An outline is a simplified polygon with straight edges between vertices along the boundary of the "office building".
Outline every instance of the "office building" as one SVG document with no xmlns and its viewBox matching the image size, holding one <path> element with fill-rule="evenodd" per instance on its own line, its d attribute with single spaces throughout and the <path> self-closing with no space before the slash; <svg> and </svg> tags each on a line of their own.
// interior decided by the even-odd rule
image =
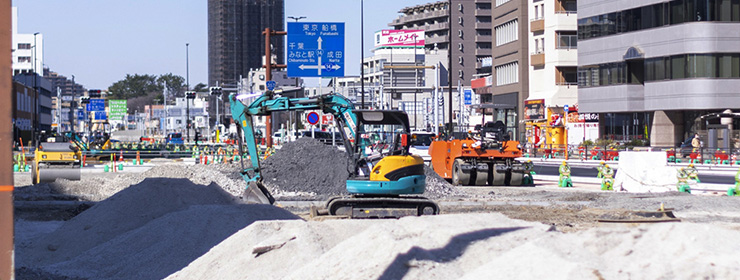
<svg viewBox="0 0 740 280">
<path fill-rule="evenodd" d="M 284 0 L 208 0 L 208 65 L 209 76 L 208 80 L 209 86 L 215 86 L 217 82 L 221 85 L 234 86 L 239 82 L 240 76 L 246 76 L 250 69 L 261 68 L 263 64 L 263 58 L 265 51 L 265 42 L 262 33 L 268 27 L 274 30 L 284 30 Z M 278 62 L 284 62 L 284 36 L 278 36 L 272 40 L 274 60 Z"/>
<path fill-rule="evenodd" d="M 739 123 L 731 118 L 701 117 L 727 110 L 740 112 L 740 8 L 740 1 L 710 0 L 676 0 L 672 1 L 650 0 L 599 1 L 595 0 L 578 0 L 578 79 L 579 85 L 578 100 L 581 111 L 599 114 L 601 137 L 620 141 L 647 140 L 653 146 L 673 146 L 699 132 L 707 148 L 730 148 L 740 135 L 734 129 Z"/>
</svg>

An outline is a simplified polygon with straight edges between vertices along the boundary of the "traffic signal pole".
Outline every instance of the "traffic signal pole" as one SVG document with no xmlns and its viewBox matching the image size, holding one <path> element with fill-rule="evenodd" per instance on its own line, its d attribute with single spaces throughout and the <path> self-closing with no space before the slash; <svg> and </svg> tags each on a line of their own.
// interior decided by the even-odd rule
<svg viewBox="0 0 740 280">
<path fill-rule="evenodd" d="M 0 99 L 7 102 L 0 102 L 0 279 L 14 279 L 14 228 L 13 205 L 13 193 L 14 187 L 13 183 L 12 160 L 12 109 L 10 100 L 12 100 L 11 63 L 11 48 L 0 48 Z M 11 45 L 11 0 L 0 0 L 0 44 L 6 46 Z"/>
<path fill-rule="evenodd" d="M 271 58 L 271 36 L 276 35 L 283 36 L 288 34 L 284 31 L 275 31 L 270 28 L 266 28 L 262 33 L 265 37 L 265 62 L 264 66 L 266 70 L 266 81 L 271 81 L 272 77 L 271 72 L 273 68 L 278 69 L 288 67 L 284 64 L 273 64 Z M 266 117 L 266 126 L 265 130 L 266 138 L 266 143 L 267 147 L 272 147 L 272 129 L 271 114 Z M 265 92 L 272 97 L 272 91 Z"/>
</svg>

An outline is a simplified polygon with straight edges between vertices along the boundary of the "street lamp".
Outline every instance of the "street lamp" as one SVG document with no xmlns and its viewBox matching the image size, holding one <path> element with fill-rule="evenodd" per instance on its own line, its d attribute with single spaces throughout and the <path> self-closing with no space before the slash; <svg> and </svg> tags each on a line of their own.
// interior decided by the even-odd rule
<svg viewBox="0 0 740 280">
<path fill-rule="evenodd" d="M 37 51 L 37 39 L 36 41 L 37 36 L 41 32 L 36 32 L 33 34 L 34 38 L 34 42 L 33 51 L 34 61 L 32 67 L 34 76 L 33 77 L 33 83 L 34 83 L 33 87 L 35 92 L 34 109 L 33 108 L 34 114 L 34 134 L 33 141 L 37 141 L 36 140 L 38 134 L 39 126 L 38 109 L 39 105 L 38 98 L 39 100 L 39 95 L 37 83 L 37 71 L 36 67 Z M 33 143 L 37 144 L 36 142 Z"/>
<path fill-rule="evenodd" d="M 190 118 L 189 109 L 190 97 L 187 93 L 190 89 L 189 88 L 189 43 L 186 43 L 186 98 L 186 124 L 187 138 L 189 143 L 190 141 Z"/>
<path fill-rule="evenodd" d="M 304 19 L 307 17 L 303 16 L 297 16 L 299 17 L 292 16 L 288 16 L 289 19 L 292 19 L 296 21 L 297 22 L 302 19 Z"/>
</svg>

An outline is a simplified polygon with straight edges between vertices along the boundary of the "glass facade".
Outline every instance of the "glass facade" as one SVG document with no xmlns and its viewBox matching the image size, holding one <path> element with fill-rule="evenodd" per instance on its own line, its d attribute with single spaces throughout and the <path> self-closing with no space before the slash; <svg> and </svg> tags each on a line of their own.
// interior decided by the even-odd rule
<svg viewBox="0 0 740 280">
<path fill-rule="evenodd" d="M 628 61 L 578 67 L 578 79 L 579 87 L 591 87 L 626 84 L 641 84 L 654 81 L 699 78 L 727 78 L 736 79 L 740 78 L 740 53 L 716 53 L 712 54 L 685 54 Z"/>
<path fill-rule="evenodd" d="M 582 40 L 623 33 L 682 23 L 711 21 L 716 22 L 740 22 L 740 0 L 677 0 L 668 2 L 655 4 L 596 16 L 578 19 L 578 39 Z"/>
</svg>

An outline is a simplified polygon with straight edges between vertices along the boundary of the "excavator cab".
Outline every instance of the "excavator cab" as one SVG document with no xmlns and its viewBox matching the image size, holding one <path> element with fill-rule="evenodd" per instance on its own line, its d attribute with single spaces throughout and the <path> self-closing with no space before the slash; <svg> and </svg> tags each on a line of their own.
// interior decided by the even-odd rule
<svg viewBox="0 0 740 280">
<path fill-rule="evenodd" d="M 418 155 L 409 155 L 409 126 L 408 117 L 403 111 L 356 110 L 357 122 L 357 134 L 360 139 L 355 147 L 356 166 L 354 176 L 347 183 L 347 191 L 352 194 L 376 194 L 387 195 L 410 194 L 420 194 L 424 192 L 425 184 L 425 177 L 423 167 L 423 160 Z"/>
</svg>

